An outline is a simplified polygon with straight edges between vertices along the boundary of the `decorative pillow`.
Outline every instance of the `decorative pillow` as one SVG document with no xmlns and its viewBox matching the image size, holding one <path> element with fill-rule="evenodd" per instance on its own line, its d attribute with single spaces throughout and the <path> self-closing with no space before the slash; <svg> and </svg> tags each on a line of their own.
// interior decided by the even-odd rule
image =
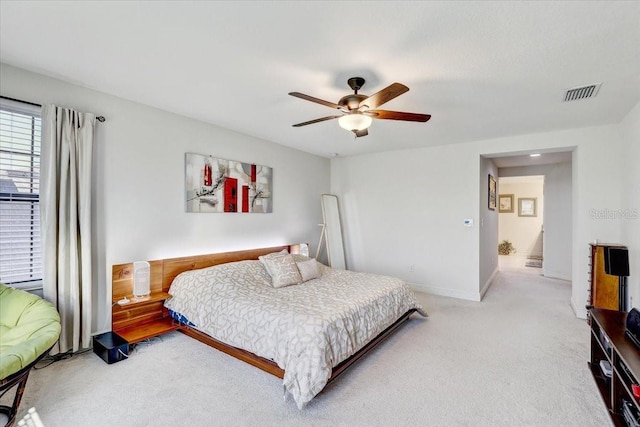
<svg viewBox="0 0 640 427">
<path fill-rule="evenodd" d="M 277 288 L 300 283 L 302 279 L 293 257 L 285 251 L 285 254 L 271 254 L 259 258 L 272 278 L 272 285 Z"/>
<path fill-rule="evenodd" d="M 258 259 L 260 262 L 270 275 L 271 275 L 271 273 L 267 264 L 266 261 L 275 257 L 276 257 L 288 254 L 288 250 L 284 249 L 279 252 L 275 252 L 267 254 L 268 255 L 259 256 Z"/>
<path fill-rule="evenodd" d="M 311 258 L 308 256 L 303 255 L 299 254 L 292 254 L 293 257 L 295 262 L 297 263 L 310 260 Z"/>
<path fill-rule="evenodd" d="M 266 255 L 259 256 L 258 259 L 262 262 L 263 259 L 268 259 L 270 258 L 288 254 L 288 253 L 287 249 L 282 249 L 281 251 L 277 252 L 273 252 Z"/>
<path fill-rule="evenodd" d="M 309 259 L 304 261 L 298 262 L 296 264 L 302 278 L 302 281 L 305 282 L 309 280 L 321 277 L 321 273 L 319 265 L 315 259 Z"/>
</svg>

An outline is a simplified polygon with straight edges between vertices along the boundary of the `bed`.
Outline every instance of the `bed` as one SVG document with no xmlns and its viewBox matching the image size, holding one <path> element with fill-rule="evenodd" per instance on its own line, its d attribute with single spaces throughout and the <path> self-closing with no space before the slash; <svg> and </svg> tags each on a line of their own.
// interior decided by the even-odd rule
<svg viewBox="0 0 640 427">
<path fill-rule="evenodd" d="M 296 253 L 296 245 L 232 253 L 213 262 L 194 262 L 167 260 L 163 268 L 163 282 L 171 282 L 167 292 L 172 296 L 163 303 L 173 318 L 180 322 L 182 332 L 281 378 L 286 392 L 292 396 L 299 408 L 303 407 L 331 381 L 371 348 L 404 323 L 415 311 L 426 318 L 425 312 L 403 280 L 385 276 L 333 269 Z M 287 277 L 292 259 L 301 275 L 297 277 Z M 286 254 L 286 261 L 281 265 L 270 262 L 270 258 L 281 261 Z"/>
</svg>

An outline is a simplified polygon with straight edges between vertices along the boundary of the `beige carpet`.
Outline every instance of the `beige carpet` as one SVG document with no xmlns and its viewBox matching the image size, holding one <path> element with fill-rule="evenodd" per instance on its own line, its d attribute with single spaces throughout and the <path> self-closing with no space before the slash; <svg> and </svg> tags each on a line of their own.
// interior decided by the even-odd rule
<svg viewBox="0 0 640 427">
<path fill-rule="evenodd" d="M 589 352 L 589 330 L 585 321 L 575 318 L 569 306 L 570 286 L 567 282 L 543 278 L 526 270 L 501 272 L 481 303 L 477 303 L 418 293 L 418 297 L 430 314 L 428 319 L 415 318 L 328 387 L 303 410 L 298 410 L 291 398 L 284 400 L 280 380 L 176 332 L 138 347 L 127 360 L 109 366 L 91 352 L 77 356 L 31 373 L 20 412 L 34 405 L 46 426 L 463 426 L 604 426 L 612 425 L 586 365 Z"/>
</svg>

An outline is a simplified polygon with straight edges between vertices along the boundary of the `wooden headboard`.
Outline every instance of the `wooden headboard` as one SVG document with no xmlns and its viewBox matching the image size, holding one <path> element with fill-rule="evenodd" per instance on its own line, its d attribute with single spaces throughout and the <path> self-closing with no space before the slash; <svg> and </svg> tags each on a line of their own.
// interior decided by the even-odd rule
<svg viewBox="0 0 640 427">
<path fill-rule="evenodd" d="M 167 292 L 174 278 L 179 274 L 185 271 L 204 268 L 220 264 L 245 260 L 256 260 L 259 256 L 286 249 L 291 253 L 298 253 L 301 245 L 286 245 L 280 246 L 202 255 L 190 256 L 149 261 L 151 269 L 150 278 L 151 292 Z M 131 297 L 133 286 L 133 262 L 112 266 L 112 299 L 114 303 L 125 297 Z"/>
<path fill-rule="evenodd" d="M 177 275 L 185 271 L 199 269 L 221 264 L 245 260 L 257 260 L 259 256 L 265 255 L 269 253 L 281 251 L 283 249 L 291 250 L 291 246 L 277 246 L 277 247 L 254 249 L 231 252 L 168 259 L 162 260 L 163 265 L 162 278 L 162 288 L 166 292 Z"/>
<path fill-rule="evenodd" d="M 257 260 L 259 256 L 286 249 L 291 253 L 300 253 L 302 244 L 289 245 L 212 254 L 182 257 L 150 261 L 150 295 L 142 298 L 133 298 L 133 262 L 112 266 L 112 331 L 116 332 L 130 342 L 136 342 L 178 327 L 171 320 L 164 305 L 164 300 L 169 297 L 168 291 L 174 278 L 180 273 L 191 270 L 204 268 L 220 264 L 245 260 Z M 126 298 L 127 302 L 121 305 L 117 302 Z"/>
</svg>

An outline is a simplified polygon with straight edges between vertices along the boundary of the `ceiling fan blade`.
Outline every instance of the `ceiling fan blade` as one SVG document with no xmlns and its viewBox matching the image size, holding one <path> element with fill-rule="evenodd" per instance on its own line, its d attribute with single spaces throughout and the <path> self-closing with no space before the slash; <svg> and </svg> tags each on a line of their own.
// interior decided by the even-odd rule
<svg viewBox="0 0 640 427">
<path fill-rule="evenodd" d="M 360 137 L 367 136 L 368 134 L 368 129 L 364 129 L 359 131 L 357 130 L 353 130 L 352 132 L 357 136 L 355 137 Z"/>
<path fill-rule="evenodd" d="M 294 127 L 299 127 L 324 121 L 333 119 L 341 117 L 343 115 L 336 115 L 332 116 L 329 116 L 312 120 L 292 125 Z"/>
<path fill-rule="evenodd" d="M 317 98 L 297 92 L 290 92 L 289 95 L 302 99 L 323 105 L 332 108 L 342 110 L 344 107 L 334 103 Z"/>
<path fill-rule="evenodd" d="M 359 108 L 365 107 L 369 109 L 374 109 L 383 104 L 387 102 L 408 91 L 410 91 L 408 87 L 402 84 L 398 83 L 394 83 L 363 100 L 359 103 Z"/>
<path fill-rule="evenodd" d="M 424 122 L 428 121 L 431 117 L 431 115 L 427 114 L 412 113 L 404 112 L 400 112 L 384 110 L 369 110 L 366 114 L 371 114 L 373 118 L 379 119 L 396 120 L 409 121 L 420 122 Z"/>
</svg>

